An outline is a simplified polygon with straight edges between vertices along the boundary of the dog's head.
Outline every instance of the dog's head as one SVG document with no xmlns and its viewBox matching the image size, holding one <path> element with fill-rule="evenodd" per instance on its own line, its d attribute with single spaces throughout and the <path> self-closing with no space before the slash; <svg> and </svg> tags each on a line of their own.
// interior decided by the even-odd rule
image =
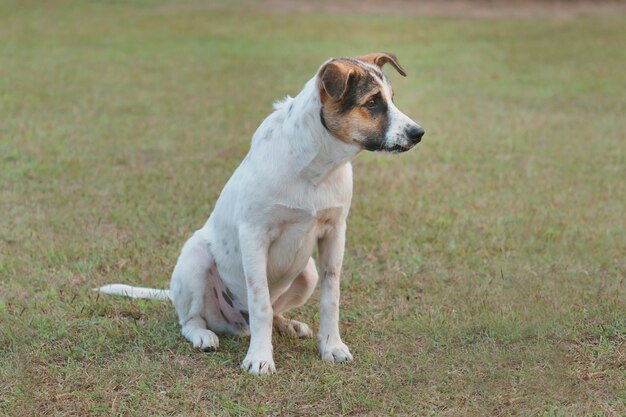
<svg viewBox="0 0 626 417">
<path fill-rule="evenodd" d="M 425 130 L 398 109 L 393 102 L 393 92 L 390 82 L 381 70 L 382 66 L 389 62 L 401 75 L 406 76 L 395 55 L 388 53 L 374 53 L 354 58 L 337 58 L 327 61 L 320 69 L 317 76 L 321 105 L 321 121 L 334 137 L 347 143 L 356 144 L 367 150 L 374 151 L 401 152 L 409 150 L 421 140 Z"/>
</svg>

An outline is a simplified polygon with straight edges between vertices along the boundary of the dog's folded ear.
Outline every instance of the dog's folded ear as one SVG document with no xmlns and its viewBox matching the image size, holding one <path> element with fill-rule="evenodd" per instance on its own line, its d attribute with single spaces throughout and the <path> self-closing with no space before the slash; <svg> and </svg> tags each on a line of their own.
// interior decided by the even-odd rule
<svg viewBox="0 0 626 417">
<path fill-rule="evenodd" d="M 318 77 L 320 88 L 324 90 L 329 97 L 334 101 L 340 100 L 347 92 L 350 79 L 355 73 L 354 69 L 350 67 L 350 64 L 339 59 L 328 61 L 320 70 Z"/>
<path fill-rule="evenodd" d="M 373 53 L 357 57 L 356 59 L 378 66 L 380 68 L 387 63 L 390 63 L 401 75 L 406 77 L 406 73 L 399 63 L 395 54 L 391 53 L 386 53 Z"/>
</svg>

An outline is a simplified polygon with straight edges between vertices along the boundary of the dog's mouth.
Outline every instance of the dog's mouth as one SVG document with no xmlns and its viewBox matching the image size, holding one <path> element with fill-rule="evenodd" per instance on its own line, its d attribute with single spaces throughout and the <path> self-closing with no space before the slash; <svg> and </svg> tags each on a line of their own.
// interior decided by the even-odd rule
<svg viewBox="0 0 626 417">
<path fill-rule="evenodd" d="M 396 143 L 390 144 L 385 141 L 380 142 L 376 141 L 361 143 L 361 145 L 364 149 L 368 151 L 380 153 L 392 153 L 392 154 L 405 152 L 413 148 L 416 145 L 409 142 L 409 143 L 405 145 L 401 145 Z"/>
<path fill-rule="evenodd" d="M 375 152 L 394 153 L 402 153 L 407 151 L 413 148 L 414 145 L 404 146 L 398 144 L 390 145 L 392 146 L 381 144 L 380 148 L 376 149 Z"/>
</svg>

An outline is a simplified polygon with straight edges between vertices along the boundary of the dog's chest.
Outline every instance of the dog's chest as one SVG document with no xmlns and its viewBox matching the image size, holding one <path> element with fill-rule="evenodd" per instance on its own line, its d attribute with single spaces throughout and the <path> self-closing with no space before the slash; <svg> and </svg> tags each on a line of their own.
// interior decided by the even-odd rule
<svg viewBox="0 0 626 417">
<path fill-rule="evenodd" d="M 304 241 L 311 237 L 316 238 L 323 234 L 335 225 L 340 218 L 344 208 L 339 205 L 313 210 L 289 207 L 282 204 L 275 204 L 272 210 L 272 217 L 268 229 L 270 240 L 272 245 L 281 243 L 294 245 L 292 246 L 296 247 L 300 246 L 298 242 Z"/>
<path fill-rule="evenodd" d="M 317 239 L 333 228 L 341 217 L 344 207 L 339 205 L 311 210 L 292 208 L 277 204 L 272 211 L 276 216 L 270 225 L 269 230 L 270 244 L 268 256 L 268 269 L 274 277 L 284 277 L 299 273 L 310 257 Z"/>
</svg>

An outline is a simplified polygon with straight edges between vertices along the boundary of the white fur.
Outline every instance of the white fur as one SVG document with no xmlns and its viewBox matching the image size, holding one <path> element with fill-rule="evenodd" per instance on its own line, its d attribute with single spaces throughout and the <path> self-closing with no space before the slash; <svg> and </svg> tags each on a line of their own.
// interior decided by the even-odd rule
<svg viewBox="0 0 626 417">
<path fill-rule="evenodd" d="M 333 137 L 324 127 L 320 118 L 320 100 L 316 75 L 295 98 L 288 97 L 274 104 L 274 112 L 265 119 L 253 136 L 250 151 L 225 186 L 207 222 L 185 243 L 173 272 L 169 294 L 177 311 L 183 335 L 197 347 L 204 349 L 217 348 L 219 341 L 214 332 L 243 333 L 222 320 L 213 305 L 204 301 L 208 293 L 206 273 L 214 261 L 223 281 L 237 299 L 247 306 L 249 317 L 250 346 L 241 367 L 254 374 L 267 374 L 275 372 L 272 342 L 272 327 L 300 336 L 311 336 L 311 331 L 306 324 L 285 319 L 282 313 L 307 301 L 319 279 L 311 254 L 318 243 L 321 275 L 320 326 L 317 337 L 321 359 L 336 362 L 352 360 L 352 355 L 340 336 L 339 327 L 339 282 L 345 243 L 346 220 L 352 197 L 352 159 L 362 150 L 358 144 L 347 144 Z M 159 299 L 167 298 L 167 292 L 152 293 L 130 287 L 114 285 L 100 288 L 101 292 L 139 296 L 158 295 Z M 393 106 L 388 85 L 385 91 L 392 110 L 392 122 L 399 126 L 408 119 Z"/>
<path fill-rule="evenodd" d="M 338 322 L 339 274 L 342 259 L 345 224 L 352 196 L 352 171 L 350 162 L 360 151 L 359 146 L 346 144 L 332 137 L 321 124 L 319 114 L 320 105 L 316 81 L 313 77 L 297 97 L 278 103 L 275 111 L 261 125 L 253 137 L 250 151 L 226 185 L 208 221 L 186 245 L 206 246 L 204 242 L 211 242 L 212 255 L 218 266 L 223 280 L 239 300 L 246 300 L 250 317 L 250 346 L 242 367 L 254 374 L 272 373 L 274 369 L 271 337 L 273 316 L 281 313 L 272 310 L 273 305 L 290 287 L 293 281 L 307 266 L 314 246 L 321 237 L 320 246 L 333 246 L 330 250 L 321 250 L 322 300 L 331 299 L 330 303 L 323 301 L 320 310 L 320 331 L 318 338 L 322 358 L 339 361 L 353 359 L 339 336 Z M 171 287 L 175 305 L 177 288 L 201 286 L 202 275 L 178 274 L 178 270 L 198 261 L 184 249 L 172 279 Z M 252 287 L 262 288 L 258 297 L 254 296 Z M 181 325 L 190 317 L 189 312 L 181 317 Z M 176 305 L 179 314 L 188 308 Z M 238 246 L 240 256 L 231 256 Z"/>
<path fill-rule="evenodd" d="M 133 298 L 137 298 L 161 300 L 169 300 L 170 298 L 168 290 L 139 287 L 135 287 L 123 284 L 109 284 L 94 290 L 107 294 L 118 295 Z"/>
</svg>

